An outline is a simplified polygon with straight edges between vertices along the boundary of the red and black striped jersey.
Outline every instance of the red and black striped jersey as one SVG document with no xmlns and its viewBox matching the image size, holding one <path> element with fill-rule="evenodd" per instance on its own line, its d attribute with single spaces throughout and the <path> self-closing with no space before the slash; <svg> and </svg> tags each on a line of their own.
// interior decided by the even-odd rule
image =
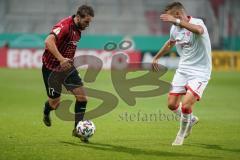
<svg viewBox="0 0 240 160">
<path fill-rule="evenodd" d="M 56 45 L 59 51 L 62 55 L 62 56 L 66 58 L 73 59 L 74 57 L 77 46 L 77 44 L 79 41 L 81 37 L 81 31 L 76 25 L 74 22 L 73 18 L 76 16 L 74 15 L 63 19 L 56 24 L 52 29 L 50 33 L 54 35 L 56 39 Z M 44 64 L 48 69 L 56 71 L 60 69 L 60 63 L 54 56 L 46 47 L 42 58 L 43 65 Z"/>
</svg>

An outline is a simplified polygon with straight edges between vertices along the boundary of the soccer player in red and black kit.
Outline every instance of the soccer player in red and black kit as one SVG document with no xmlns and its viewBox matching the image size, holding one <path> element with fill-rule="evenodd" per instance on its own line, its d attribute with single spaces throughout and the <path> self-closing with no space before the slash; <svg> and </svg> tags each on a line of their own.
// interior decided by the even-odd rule
<svg viewBox="0 0 240 160">
<path fill-rule="evenodd" d="M 83 5 L 78 8 L 76 15 L 71 16 L 63 19 L 59 22 L 53 27 L 51 32 L 46 39 L 45 42 L 46 47 L 42 59 L 43 63 L 42 70 L 43 78 L 47 93 L 48 99 L 45 103 L 44 110 L 44 114 L 43 121 L 45 125 L 49 127 L 51 126 L 50 111 L 56 110 L 60 103 L 60 98 L 61 94 L 54 89 L 49 86 L 49 78 L 52 72 L 59 72 L 68 70 L 74 67 L 73 64 L 73 60 L 78 43 L 81 37 L 81 32 L 88 27 L 94 16 L 94 11 L 91 6 Z M 78 74 L 76 69 L 65 79 L 74 85 L 70 87 L 66 86 L 66 89 L 70 90 L 76 98 L 75 109 L 75 126 L 72 133 L 73 136 L 78 137 L 83 141 L 87 141 L 85 138 L 79 137 L 76 133 L 76 126 L 78 122 L 82 120 L 86 109 L 87 102 L 87 98 L 84 90 L 82 81 Z M 62 84 L 65 85 L 62 82 L 57 83 L 61 89 Z"/>
</svg>

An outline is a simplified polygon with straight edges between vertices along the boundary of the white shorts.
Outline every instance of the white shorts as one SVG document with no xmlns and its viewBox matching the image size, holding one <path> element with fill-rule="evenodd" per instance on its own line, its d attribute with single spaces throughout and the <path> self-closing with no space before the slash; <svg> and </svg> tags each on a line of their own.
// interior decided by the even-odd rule
<svg viewBox="0 0 240 160">
<path fill-rule="evenodd" d="M 199 76 L 195 75 L 189 75 L 176 71 L 176 72 L 173 79 L 172 83 L 172 87 L 169 93 L 171 95 L 179 96 L 180 95 L 185 95 L 187 91 L 188 92 L 192 92 L 194 96 L 195 96 L 197 100 L 200 100 L 205 89 L 208 83 L 208 79 L 207 78 L 203 78 Z"/>
</svg>

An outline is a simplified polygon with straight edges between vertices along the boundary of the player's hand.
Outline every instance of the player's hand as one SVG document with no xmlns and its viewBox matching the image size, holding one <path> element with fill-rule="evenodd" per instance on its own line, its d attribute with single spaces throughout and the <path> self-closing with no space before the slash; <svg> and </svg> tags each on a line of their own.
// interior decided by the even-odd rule
<svg viewBox="0 0 240 160">
<path fill-rule="evenodd" d="M 161 13 L 160 18 L 163 22 L 169 22 L 175 24 L 176 22 L 176 18 L 169 14 L 162 14 Z"/>
<path fill-rule="evenodd" d="M 66 70 L 72 67 L 72 60 L 71 60 L 68 58 L 64 58 L 60 60 L 60 65 L 63 70 Z"/>
<path fill-rule="evenodd" d="M 157 72 L 161 69 L 159 69 L 158 60 L 157 58 L 153 58 L 152 64 L 153 70 L 153 71 Z"/>
</svg>

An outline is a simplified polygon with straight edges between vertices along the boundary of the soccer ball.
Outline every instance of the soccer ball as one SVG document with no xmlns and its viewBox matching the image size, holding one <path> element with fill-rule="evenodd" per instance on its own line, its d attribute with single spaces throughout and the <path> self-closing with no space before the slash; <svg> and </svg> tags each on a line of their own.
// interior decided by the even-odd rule
<svg viewBox="0 0 240 160">
<path fill-rule="evenodd" d="M 89 120 L 84 120 L 86 121 L 80 121 L 77 125 L 76 127 L 77 133 L 78 134 L 83 137 L 87 139 L 91 137 L 95 133 L 96 129 L 96 128 L 93 122 Z"/>
</svg>

